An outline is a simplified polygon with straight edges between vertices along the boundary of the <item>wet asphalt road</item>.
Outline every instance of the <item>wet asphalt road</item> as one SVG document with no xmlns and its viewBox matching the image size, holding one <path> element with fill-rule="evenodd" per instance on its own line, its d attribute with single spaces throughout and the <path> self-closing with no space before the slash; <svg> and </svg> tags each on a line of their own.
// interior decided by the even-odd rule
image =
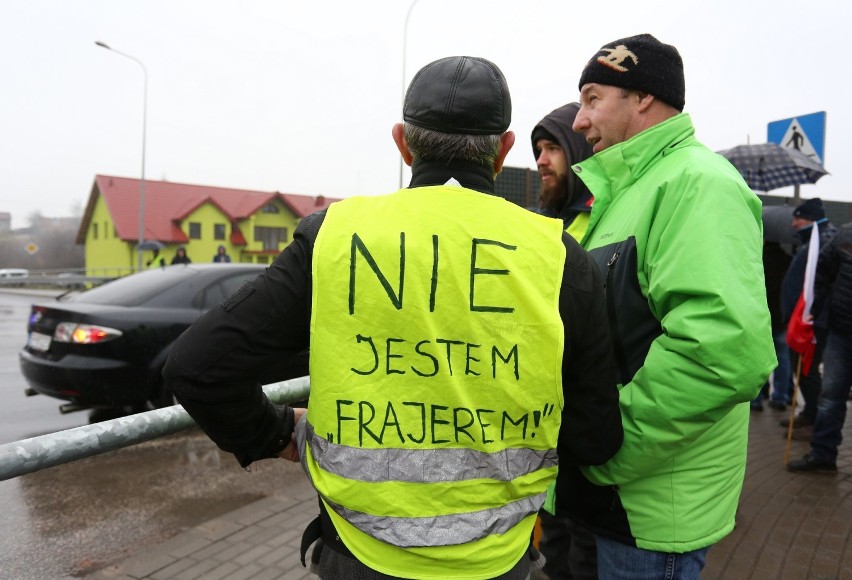
<svg viewBox="0 0 852 580">
<path fill-rule="evenodd" d="M 23 580 L 43 580 L 81 577 L 184 530 L 260 498 L 277 494 L 304 477 L 298 465 L 274 459 L 256 464 L 250 473 L 242 470 L 232 456 L 221 452 L 198 430 L 190 431 L 0 482 L 0 578 Z M 43 396 L 25 397 L 25 382 L 19 371 L 17 353 L 26 340 L 25 324 L 31 302 L 41 298 L 0 290 L 0 444 L 88 424 L 87 411 L 61 415 L 58 410 L 60 402 Z"/>
</svg>

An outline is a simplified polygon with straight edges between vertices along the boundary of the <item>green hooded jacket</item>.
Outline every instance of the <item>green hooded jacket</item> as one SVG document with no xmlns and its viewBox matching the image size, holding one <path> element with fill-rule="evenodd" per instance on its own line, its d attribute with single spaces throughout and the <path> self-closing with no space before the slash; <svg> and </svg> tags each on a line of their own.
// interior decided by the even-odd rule
<svg viewBox="0 0 852 580">
<path fill-rule="evenodd" d="M 595 196 L 590 225 L 582 244 L 593 255 L 606 277 L 608 306 L 618 362 L 624 443 L 620 451 L 603 466 L 583 468 L 584 475 L 598 487 L 589 486 L 593 499 L 574 513 L 601 534 L 649 550 L 680 553 L 710 546 L 732 531 L 746 464 L 749 406 L 776 364 L 763 275 L 761 203 L 730 163 L 695 140 L 691 117 L 682 113 L 598 154 L 573 167 Z"/>
</svg>

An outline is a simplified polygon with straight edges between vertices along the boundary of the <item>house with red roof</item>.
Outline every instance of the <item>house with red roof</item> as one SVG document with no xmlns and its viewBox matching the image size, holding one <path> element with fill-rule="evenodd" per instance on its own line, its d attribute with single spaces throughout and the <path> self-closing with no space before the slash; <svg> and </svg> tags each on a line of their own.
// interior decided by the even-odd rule
<svg viewBox="0 0 852 580">
<path fill-rule="evenodd" d="M 143 267 L 169 263 L 179 247 L 184 247 L 192 262 L 211 262 L 219 246 L 223 246 L 233 262 L 269 264 L 291 242 L 293 231 L 303 217 L 327 207 L 337 199 L 327 197 L 234 189 L 146 180 L 144 184 Z M 138 179 L 96 175 L 75 242 L 85 245 L 86 270 L 89 275 L 122 275 L 137 269 L 138 259 L 140 203 L 142 182 Z"/>
</svg>

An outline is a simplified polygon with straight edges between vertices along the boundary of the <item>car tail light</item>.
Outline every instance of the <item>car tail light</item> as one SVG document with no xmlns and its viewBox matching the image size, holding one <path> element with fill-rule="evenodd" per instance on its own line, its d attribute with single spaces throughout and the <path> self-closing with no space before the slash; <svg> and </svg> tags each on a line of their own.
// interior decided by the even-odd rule
<svg viewBox="0 0 852 580">
<path fill-rule="evenodd" d="M 94 344 L 106 342 L 114 339 L 122 335 L 122 331 L 106 327 L 68 322 L 62 322 L 57 325 L 54 333 L 53 340 L 57 342 L 62 342 L 80 344 Z"/>
<path fill-rule="evenodd" d="M 43 318 L 44 314 L 45 308 L 36 306 L 33 306 L 29 319 L 28 324 L 28 328 L 32 328 L 34 326 Z"/>
</svg>

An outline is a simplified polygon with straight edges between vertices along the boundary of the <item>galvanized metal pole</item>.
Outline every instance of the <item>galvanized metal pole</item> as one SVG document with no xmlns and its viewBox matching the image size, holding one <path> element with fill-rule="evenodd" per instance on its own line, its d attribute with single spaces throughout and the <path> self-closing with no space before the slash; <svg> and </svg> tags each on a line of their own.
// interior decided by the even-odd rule
<svg viewBox="0 0 852 580">
<path fill-rule="evenodd" d="M 147 441 L 193 428 L 197 425 L 179 404 L 168 408 L 159 409 L 6 444 L 0 446 L 0 482 L 12 478 Z M 263 386 L 264 390 L 271 401 L 280 404 L 307 400 L 310 392 L 310 382 L 307 376 Z"/>
<path fill-rule="evenodd" d="M 138 214 L 138 231 L 137 254 L 137 271 L 141 272 L 143 264 L 143 251 L 140 247 L 144 240 L 145 222 L 145 170 L 146 148 L 147 113 L 148 78 L 146 66 L 137 58 L 133 56 L 115 49 L 101 41 L 96 41 L 95 44 L 108 50 L 125 57 L 139 64 L 143 71 L 144 84 L 143 87 L 143 116 L 142 139 L 141 173 L 140 186 L 140 194 Z"/>
<path fill-rule="evenodd" d="M 405 21 L 403 33 L 402 71 L 402 103 L 401 105 L 404 109 L 404 104 L 406 88 L 406 64 L 407 54 L 408 32 L 408 26 L 411 13 L 418 0 L 414 0 L 410 5 L 407 11 Z M 400 154 L 399 163 L 399 189 L 403 189 L 403 173 L 404 163 L 401 155 Z"/>
</svg>

